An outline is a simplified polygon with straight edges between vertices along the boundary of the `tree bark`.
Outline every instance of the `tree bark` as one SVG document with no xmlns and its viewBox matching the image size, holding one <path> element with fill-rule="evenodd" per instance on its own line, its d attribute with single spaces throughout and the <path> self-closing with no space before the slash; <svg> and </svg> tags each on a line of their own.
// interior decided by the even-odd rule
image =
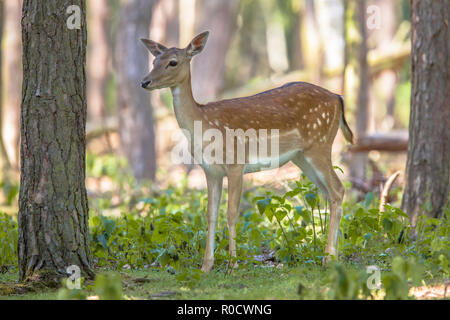
<svg viewBox="0 0 450 320">
<path fill-rule="evenodd" d="M 21 172 L 18 221 L 19 227 L 18 250 L 20 280 L 54 280 L 61 276 L 67 276 L 67 266 L 77 265 L 85 276 L 93 277 L 88 224 L 88 202 L 85 184 L 85 131 L 87 107 L 86 102 L 86 76 L 85 71 L 87 34 L 86 29 L 86 7 L 85 0 L 48 0 L 44 1 L 24 0 L 22 16 L 23 57 L 23 85 L 21 119 Z M 73 4 L 81 8 L 81 29 L 68 29 L 66 21 L 69 17 L 65 10 Z"/>
<path fill-rule="evenodd" d="M 156 158 L 154 128 L 154 122 L 149 94 L 138 85 L 149 70 L 149 59 L 148 52 L 140 42 L 139 38 L 149 38 L 149 32 L 153 8 L 155 0 L 129 0 L 122 3 L 120 11 L 120 18 L 116 48 L 116 61 L 118 77 L 118 101 L 119 131 L 121 150 L 129 162 L 135 177 L 139 181 L 146 179 L 154 180 L 156 169 Z"/>
<path fill-rule="evenodd" d="M 109 9 L 107 0 L 90 0 L 88 3 L 88 20 L 89 42 L 87 66 L 88 72 L 88 81 L 87 85 L 88 91 L 88 120 L 97 123 L 101 123 L 106 115 L 106 107 L 105 96 L 106 82 L 108 74 L 109 57 L 108 32 L 108 19 Z"/>
<path fill-rule="evenodd" d="M 412 68 L 412 88 L 409 133 L 408 155 L 406 167 L 406 186 L 403 197 L 402 207 L 410 217 L 414 227 L 420 214 L 425 214 L 431 217 L 439 218 L 443 216 L 444 208 L 448 208 L 449 204 L 450 131 L 450 64 L 448 58 L 450 54 L 450 35 L 448 23 L 450 19 L 450 1 L 411 0 L 412 46 L 411 64 Z"/>
<path fill-rule="evenodd" d="M 232 38 L 234 29 L 236 28 L 236 17 L 239 4 L 239 0 L 230 0 L 226 1 L 218 0 L 202 0 L 197 3 L 199 11 L 199 22 L 196 27 L 197 33 L 209 30 L 210 34 L 207 45 L 201 55 L 195 58 L 193 62 L 192 83 L 194 96 L 199 102 L 203 103 L 217 99 L 219 93 L 223 86 L 223 82 L 225 69 L 225 60 Z"/>
<path fill-rule="evenodd" d="M 367 43 L 366 14 L 366 0 L 358 0 L 356 3 L 356 14 L 359 32 L 362 41 L 358 45 L 358 72 L 359 84 L 357 101 L 356 120 L 356 137 L 362 137 L 367 133 L 369 118 L 369 71 L 367 59 L 367 54 L 368 50 Z M 354 178 L 364 180 L 366 176 L 367 157 L 367 153 L 357 153 L 352 156 L 352 163 L 350 167 L 350 175 Z"/>
<path fill-rule="evenodd" d="M 21 44 L 20 25 L 22 0 L 9 0 L 4 2 L 5 19 L 4 32 L 5 37 L 3 47 L 8 49 L 3 52 L 3 61 L 4 65 L 3 72 L 3 91 L 4 95 L 3 112 L 2 121 L 3 119 L 2 135 L 9 161 L 13 167 L 17 167 L 19 158 L 19 139 L 20 133 L 19 129 L 20 117 L 21 87 L 22 84 L 20 76 L 21 72 Z"/>
</svg>

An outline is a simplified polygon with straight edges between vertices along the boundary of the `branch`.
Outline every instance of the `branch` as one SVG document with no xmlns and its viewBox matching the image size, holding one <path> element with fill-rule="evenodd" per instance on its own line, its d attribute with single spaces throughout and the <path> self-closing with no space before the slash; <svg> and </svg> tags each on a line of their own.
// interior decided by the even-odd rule
<svg viewBox="0 0 450 320">
<path fill-rule="evenodd" d="M 349 151 L 354 152 L 368 152 L 374 150 L 380 151 L 395 152 L 402 152 L 407 151 L 408 147 L 408 131 L 403 131 L 401 132 L 384 134 L 386 133 L 377 133 L 363 136 L 358 138 L 357 143 L 349 148 Z"/>
<path fill-rule="evenodd" d="M 385 210 L 384 205 L 385 205 L 387 201 L 386 200 L 389 194 L 391 188 L 393 184 L 401 172 L 399 171 L 398 171 L 391 175 L 387 181 L 384 186 L 380 197 L 380 201 L 379 210 L 380 212 L 384 212 Z"/>
</svg>

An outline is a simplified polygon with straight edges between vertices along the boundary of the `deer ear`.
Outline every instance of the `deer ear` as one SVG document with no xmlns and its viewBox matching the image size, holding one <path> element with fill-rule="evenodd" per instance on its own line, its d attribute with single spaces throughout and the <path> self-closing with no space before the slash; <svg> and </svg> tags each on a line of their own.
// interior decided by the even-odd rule
<svg viewBox="0 0 450 320">
<path fill-rule="evenodd" d="M 196 36 L 191 42 L 186 49 L 186 52 L 189 57 L 192 57 L 201 52 L 204 48 L 206 44 L 209 35 L 209 31 L 206 31 Z"/>
<path fill-rule="evenodd" d="M 140 39 L 141 41 L 144 45 L 155 57 L 161 54 L 165 51 L 168 50 L 166 47 L 154 41 L 146 39 Z"/>
</svg>

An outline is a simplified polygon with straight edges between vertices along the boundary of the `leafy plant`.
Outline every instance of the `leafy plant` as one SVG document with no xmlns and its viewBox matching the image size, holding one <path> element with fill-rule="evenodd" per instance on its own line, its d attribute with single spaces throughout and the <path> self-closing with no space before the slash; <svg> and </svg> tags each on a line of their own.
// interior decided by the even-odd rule
<svg viewBox="0 0 450 320">
<path fill-rule="evenodd" d="M 419 285 L 423 275 L 423 268 L 422 264 L 417 261 L 413 258 L 404 259 L 400 257 L 395 257 L 392 261 L 392 267 L 390 272 L 385 273 L 382 277 L 382 282 L 386 292 L 385 299 L 391 300 L 408 299 L 409 297 L 409 280 L 411 280 L 413 285 Z"/>
<path fill-rule="evenodd" d="M 18 233 L 18 229 L 17 222 L 10 216 L 4 213 L 0 213 L 0 268 L 4 266 L 17 265 L 17 249 Z"/>
</svg>

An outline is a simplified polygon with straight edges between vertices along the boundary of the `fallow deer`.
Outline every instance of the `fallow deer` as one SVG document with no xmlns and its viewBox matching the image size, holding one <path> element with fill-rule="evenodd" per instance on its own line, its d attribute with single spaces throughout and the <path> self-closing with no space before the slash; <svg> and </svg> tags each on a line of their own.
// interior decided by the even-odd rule
<svg viewBox="0 0 450 320">
<path fill-rule="evenodd" d="M 252 96 L 208 103 L 204 105 L 197 103 L 193 96 L 191 85 L 190 63 L 192 58 L 201 52 L 205 45 L 210 32 L 204 32 L 195 37 L 186 48 L 168 48 L 152 40 L 140 39 L 155 57 L 152 71 L 141 81 L 141 86 L 148 91 L 163 88 L 170 88 L 172 93 L 175 116 L 181 129 L 194 139 L 194 122 L 199 121 L 204 129 L 216 129 L 223 133 L 231 129 L 257 129 L 278 130 L 278 167 L 290 161 L 296 165 L 313 181 L 329 200 L 330 206 L 330 226 L 326 251 L 328 258 L 337 255 L 339 225 L 342 213 L 342 204 L 344 188 L 333 168 L 331 157 L 332 144 L 340 127 L 347 142 L 353 143 L 353 135 L 344 117 L 344 105 L 342 97 L 316 85 L 302 82 L 296 82 Z M 208 193 L 208 203 L 207 210 L 208 232 L 202 271 L 208 273 L 214 266 L 214 242 L 218 212 L 222 191 L 223 177 L 228 176 L 228 202 L 227 217 L 229 232 L 229 252 L 231 257 L 236 257 L 236 228 L 244 174 L 263 170 L 264 164 L 251 162 L 247 154 L 243 163 L 223 161 L 222 163 L 201 163 L 206 177 Z M 231 151 L 224 146 L 224 154 Z M 245 140 L 247 151 L 249 141 Z"/>
</svg>

